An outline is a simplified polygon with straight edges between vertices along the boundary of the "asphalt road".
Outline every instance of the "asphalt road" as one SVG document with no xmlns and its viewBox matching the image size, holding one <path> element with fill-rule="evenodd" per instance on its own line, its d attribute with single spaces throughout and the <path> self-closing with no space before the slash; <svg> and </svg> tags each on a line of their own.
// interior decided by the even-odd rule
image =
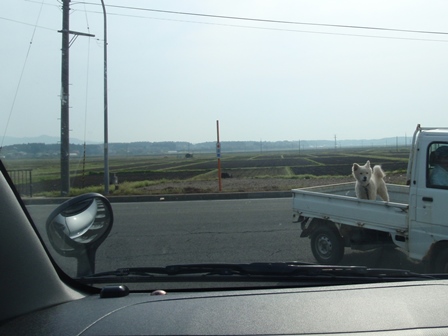
<svg viewBox="0 0 448 336">
<path fill-rule="evenodd" d="M 116 203 L 112 204 L 115 219 L 113 228 L 109 236 L 97 252 L 97 271 L 126 267 L 188 263 L 217 262 L 253 262 L 257 261 L 314 260 L 306 240 L 299 242 L 299 225 L 292 223 L 291 199 L 287 198 L 270 199 L 203 201 Z M 40 231 L 43 232 L 46 217 L 56 207 L 53 205 L 31 205 L 29 209 Z M 46 240 L 45 232 L 42 237 Z"/>
<path fill-rule="evenodd" d="M 309 239 L 300 238 L 300 225 L 292 222 L 292 202 L 290 198 L 277 198 L 273 199 L 213 200 L 200 201 L 112 203 L 115 219 L 113 228 L 108 238 L 98 250 L 96 268 L 97 272 L 124 267 L 149 266 L 164 266 L 170 264 L 221 262 L 241 263 L 263 261 L 271 262 L 280 261 L 298 261 L 315 262 L 311 252 Z M 411 261 L 399 249 L 379 248 L 375 250 L 364 252 L 346 250 L 346 254 L 341 263 L 345 265 L 363 265 L 374 267 L 402 268 L 421 271 L 420 265 Z M 43 232 L 46 218 L 55 205 L 30 205 L 29 209 L 40 231 Z M 57 261 L 65 264 L 74 275 L 76 267 L 75 260 L 56 256 Z M 47 240 L 45 232 L 42 239 Z"/>
</svg>

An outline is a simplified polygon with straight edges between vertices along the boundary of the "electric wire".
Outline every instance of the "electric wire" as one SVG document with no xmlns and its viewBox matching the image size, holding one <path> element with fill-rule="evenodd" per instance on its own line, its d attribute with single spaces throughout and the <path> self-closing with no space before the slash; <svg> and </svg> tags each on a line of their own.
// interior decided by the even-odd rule
<svg viewBox="0 0 448 336">
<path fill-rule="evenodd" d="M 267 19 L 254 18 L 246 17 L 230 16 L 209 14 L 188 12 L 174 11 L 154 9 L 139 7 L 134 7 L 119 5 L 107 5 L 107 7 L 125 9 L 130 10 L 147 11 L 161 13 L 193 16 L 213 18 L 235 20 L 239 20 L 256 22 L 273 23 L 279 24 L 300 25 L 317 26 L 339 28 L 359 29 L 401 32 L 425 34 L 435 34 L 448 35 L 448 32 L 434 31 L 416 30 L 402 29 L 378 27 L 350 25 L 317 23 L 307 22 L 291 21 Z M 79 2 L 77 3 L 97 6 L 100 4 L 88 2 Z"/>
<path fill-rule="evenodd" d="M 46 27 L 38 25 L 25 22 L 17 20 L 7 18 L 3 17 L 0 16 L 0 20 L 10 21 L 11 22 L 18 23 L 24 25 L 31 26 L 35 28 L 43 29 L 53 31 L 55 31 L 55 29 L 53 28 Z"/>
<path fill-rule="evenodd" d="M 117 16 L 135 17 L 138 18 L 155 20 L 168 21 L 180 22 L 198 24 L 219 26 L 240 28 L 251 29 L 266 30 L 271 31 L 280 31 L 296 33 L 318 34 L 323 35 L 347 36 L 352 37 L 374 38 L 381 39 L 403 40 L 416 41 L 439 42 L 447 43 L 448 40 L 437 39 L 419 38 L 405 37 L 389 36 L 371 35 L 359 34 L 347 33 L 325 32 L 312 31 L 308 30 L 303 30 L 280 28 L 252 26 L 239 25 L 219 23 L 205 22 L 194 21 L 188 20 L 181 20 L 161 18 L 143 16 L 129 15 L 124 14 L 108 13 L 108 15 Z M 101 14 L 101 12 L 93 12 L 96 13 Z"/>
<path fill-rule="evenodd" d="M 16 88 L 11 106 L 5 126 L 5 127 L 0 145 L 0 153 L 2 150 L 3 146 L 9 126 L 16 102 L 21 85 L 23 77 L 28 60 L 35 35 L 42 10 L 43 6 L 44 0 L 42 0 L 41 4 L 31 37 L 25 58 Z"/>
<path fill-rule="evenodd" d="M 230 20 L 236 20 L 274 24 L 300 25 L 320 27 L 352 29 L 379 31 L 387 32 L 442 35 L 448 35 L 448 32 L 439 31 L 419 30 L 403 29 L 379 27 L 351 25 L 305 22 L 265 19 L 246 17 L 230 16 L 178 11 L 174 11 L 119 5 L 109 5 L 105 6 L 107 7 L 128 10 L 151 12 L 166 14 L 191 16 Z M 181 20 L 134 15 L 119 13 L 108 12 L 108 15 L 114 16 L 139 18 L 144 19 L 168 21 L 220 26 L 240 28 L 290 32 L 301 33 L 326 35 L 345 36 L 368 38 L 372 38 L 416 41 L 439 42 L 447 43 L 448 40 L 406 37 L 371 35 L 333 32 L 325 32 L 268 27 L 260 27 L 218 23 L 216 22 L 206 22 L 186 20 Z M 72 2 L 72 6 L 79 4 L 96 6 L 100 6 L 101 4 L 83 1 L 81 2 Z M 99 11 L 90 11 L 97 14 L 103 14 Z M 29 2 L 36 2 L 33 0 L 25 0 Z"/>
</svg>

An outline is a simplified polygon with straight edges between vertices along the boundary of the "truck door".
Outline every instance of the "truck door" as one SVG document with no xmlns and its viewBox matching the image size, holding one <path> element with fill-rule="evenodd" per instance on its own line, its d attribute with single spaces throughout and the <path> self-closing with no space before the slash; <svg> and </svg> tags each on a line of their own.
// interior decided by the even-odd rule
<svg viewBox="0 0 448 336">
<path fill-rule="evenodd" d="M 413 229 L 425 235 L 425 237 L 416 237 L 414 244 L 426 240 L 436 241 L 448 239 L 448 180 L 448 143 L 440 142 L 433 142 L 426 148 L 426 155 L 425 184 L 420 183 L 416 193 L 415 206 L 415 222 L 411 224 Z M 419 179 L 423 179 L 423 174 L 421 174 Z M 424 159 L 423 155 L 419 158 Z"/>
</svg>

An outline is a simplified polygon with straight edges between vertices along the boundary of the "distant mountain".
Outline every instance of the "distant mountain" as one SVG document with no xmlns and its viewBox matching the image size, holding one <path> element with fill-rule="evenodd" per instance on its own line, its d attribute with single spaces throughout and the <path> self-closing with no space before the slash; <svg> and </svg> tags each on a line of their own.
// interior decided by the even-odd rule
<svg viewBox="0 0 448 336">
<path fill-rule="evenodd" d="M 19 144 L 37 143 L 52 144 L 56 144 L 60 142 L 60 137 L 51 136 L 45 135 L 40 135 L 42 136 L 32 137 L 13 137 L 7 136 L 5 137 L 3 142 L 3 146 L 7 146 Z M 76 138 L 70 138 L 70 143 L 73 144 L 83 144 L 85 140 L 81 140 Z M 87 141 L 86 143 L 89 144 L 98 144 L 98 142 Z"/>
<path fill-rule="evenodd" d="M 274 147 L 277 148 L 306 148 L 325 148 L 344 147 L 356 147 L 408 145 L 410 144 L 411 139 L 404 137 L 389 137 L 391 138 L 354 140 L 337 140 L 337 143 L 333 140 L 312 140 L 290 141 L 223 141 L 222 144 L 225 143 L 228 149 L 266 149 Z M 60 143 L 60 137 L 44 135 L 34 137 L 14 137 L 6 136 L 3 140 L 3 146 L 8 146 L 12 145 L 36 143 L 42 143 L 47 145 Z M 118 142 L 109 144 L 149 144 L 170 144 L 175 147 L 173 149 L 178 150 L 176 147 L 195 147 L 196 149 L 207 148 L 215 148 L 217 142 L 205 142 L 193 144 L 185 141 L 164 141 L 154 142 L 143 141 L 139 142 L 122 143 Z M 85 140 L 75 138 L 70 138 L 70 144 L 83 145 Z M 86 144 L 91 145 L 95 145 L 102 144 L 102 142 L 87 141 Z M 182 148 L 184 151 L 188 148 Z"/>
<path fill-rule="evenodd" d="M 228 153 L 233 152 L 260 152 L 284 150 L 330 149 L 333 148 L 359 148 L 388 147 L 393 148 L 410 145 L 410 140 L 405 137 L 393 137 L 380 139 L 348 140 L 333 141 L 329 140 L 272 141 L 225 141 L 221 142 L 221 146 L 222 152 Z M 216 142 L 205 142 L 193 144 L 193 143 L 177 141 L 166 141 L 162 142 L 149 142 L 109 143 L 109 155 L 137 155 L 160 154 L 201 153 L 212 153 L 216 151 Z M 13 157 L 21 157 L 25 156 L 36 157 L 40 157 L 44 155 L 59 155 L 60 151 L 59 138 L 50 136 L 43 135 L 38 137 L 27 137 L 23 138 L 5 137 L 4 143 L 1 150 L 5 155 L 9 155 Z M 102 155 L 104 150 L 101 142 L 88 142 L 86 147 L 83 146 L 84 142 L 81 139 L 70 138 L 70 154 L 77 155 L 84 152 L 88 156 L 95 156 Z"/>
</svg>

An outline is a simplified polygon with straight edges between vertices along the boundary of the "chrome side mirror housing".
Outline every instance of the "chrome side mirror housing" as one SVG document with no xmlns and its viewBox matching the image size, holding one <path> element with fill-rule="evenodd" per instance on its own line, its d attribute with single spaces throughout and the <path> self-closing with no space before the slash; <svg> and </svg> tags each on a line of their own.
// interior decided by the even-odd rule
<svg viewBox="0 0 448 336">
<path fill-rule="evenodd" d="M 113 225 L 113 212 L 109 200 L 101 194 L 94 193 L 90 193 L 75 197 L 59 205 L 49 216 L 46 223 L 46 229 L 49 240 L 52 246 L 57 253 L 66 257 L 75 257 L 78 261 L 78 277 L 94 273 L 95 267 L 95 254 L 97 249 L 106 238 L 111 230 Z"/>
</svg>

